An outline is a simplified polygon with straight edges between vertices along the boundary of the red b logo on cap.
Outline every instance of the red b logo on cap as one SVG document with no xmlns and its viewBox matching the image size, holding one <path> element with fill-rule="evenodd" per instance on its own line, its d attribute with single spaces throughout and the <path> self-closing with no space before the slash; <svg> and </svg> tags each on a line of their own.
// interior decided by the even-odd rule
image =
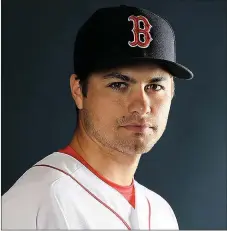
<svg viewBox="0 0 227 231">
<path fill-rule="evenodd" d="M 132 21 L 133 23 L 133 27 L 132 31 L 134 36 L 134 40 L 133 41 L 129 41 L 128 43 L 131 47 L 135 47 L 137 46 L 141 48 L 147 48 L 150 44 L 150 42 L 154 39 L 152 39 L 150 34 L 150 30 L 152 27 L 147 18 L 143 16 L 136 16 L 132 15 L 128 17 L 128 21 Z M 140 27 L 140 22 L 144 23 L 143 24 L 143 28 Z M 141 36 L 142 34 L 144 38 L 142 42 L 141 38 Z"/>
</svg>

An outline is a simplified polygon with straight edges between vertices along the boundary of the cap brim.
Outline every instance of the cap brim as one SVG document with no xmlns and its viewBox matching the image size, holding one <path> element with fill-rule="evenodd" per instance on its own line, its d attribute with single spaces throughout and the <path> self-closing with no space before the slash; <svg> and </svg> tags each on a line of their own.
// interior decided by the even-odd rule
<svg viewBox="0 0 227 231">
<path fill-rule="evenodd" d="M 151 62 L 158 64 L 166 68 L 167 71 L 173 76 L 177 78 L 188 80 L 191 80 L 194 76 L 194 75 L 189 69 L 182 65 L 181 64 L 166 60 L 154 59 L 151 60 Z M 147 59 L 146 57 L 145 59 Z"/>
<path fill-rule="evenodd" d="M 182 65 L 181 64 L 166 60 L 149 58 L 150 57 L 132 57 L 134 58 L 129 58 L 131 59 L 125 62 L 128 63 L 130 64 L 131 62 L 136 63 L 141 63 L 139 62 L 146 63 L 154 63 L 159 65 L 163 67 L 174 77 L 186 80 L 191 80 L 194 76 L 194 75 L 189 69 Z M 122 61 L 123 64 L 124 62 L 125 61 Z M 119 59 L 119 62 L 122 62 L 120 61 Z"/>
</svg>

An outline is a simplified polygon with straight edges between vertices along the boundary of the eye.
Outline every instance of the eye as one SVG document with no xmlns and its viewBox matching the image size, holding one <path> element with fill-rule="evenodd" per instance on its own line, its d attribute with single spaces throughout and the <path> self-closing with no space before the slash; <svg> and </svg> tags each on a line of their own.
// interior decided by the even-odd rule
<svg viewBox="0 0 227 231">
<path fill-rule="evenodd" d="M 118 91 L 124 90 L 129 86 L 125 83 L 123 82 L 113 82 L 115 83 L 111 83 L 111 84 L 107 86 L 115 90 L 120 90 Z"/>
<path fill-rule="evenodd" d="M 149 90 L 150 89 L 154 89 L 152 90 L 156 91 L 164 90 L 164 87 L 160 85 L 156 84 L 152 84 L 145 87 L 148 89 Z"/>
</svg>

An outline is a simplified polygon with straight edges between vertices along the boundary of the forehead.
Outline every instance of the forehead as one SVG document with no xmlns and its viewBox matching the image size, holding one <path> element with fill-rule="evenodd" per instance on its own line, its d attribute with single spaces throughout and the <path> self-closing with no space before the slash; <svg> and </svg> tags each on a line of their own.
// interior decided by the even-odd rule
<svg viewBox="0 0 227 231">
<path fill-rule="evenodd" d="M 94 75 L 101 78 L 106 75 L 110 73 L 119 73 L 130 77 L 138 81 L 146 81 L 152 78 L 157 77 L 171 77 L 171 74 L 163 67 L 159 65 L 153 64 L 137 64 L 139 65 L 134 65 L 122 66 L 105 70 L 100 71 L 95 73 Z"/>
</svg>

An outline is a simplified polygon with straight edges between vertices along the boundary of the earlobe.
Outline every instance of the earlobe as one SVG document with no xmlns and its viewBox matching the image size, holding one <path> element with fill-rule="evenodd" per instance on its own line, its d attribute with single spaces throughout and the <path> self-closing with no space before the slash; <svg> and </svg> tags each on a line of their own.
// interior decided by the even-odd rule
<svg viewBox="0 0 227 231">
<path fill-rule="evenodd" d="M 79 79 L 76 78 L 79 77 L 75 74 L 72 74 L 70 77 L 70 87 L 72 96 L 78 108 L 78 109 L 82 109 L 83 107 L 83 97 Z"/>
</svg>

